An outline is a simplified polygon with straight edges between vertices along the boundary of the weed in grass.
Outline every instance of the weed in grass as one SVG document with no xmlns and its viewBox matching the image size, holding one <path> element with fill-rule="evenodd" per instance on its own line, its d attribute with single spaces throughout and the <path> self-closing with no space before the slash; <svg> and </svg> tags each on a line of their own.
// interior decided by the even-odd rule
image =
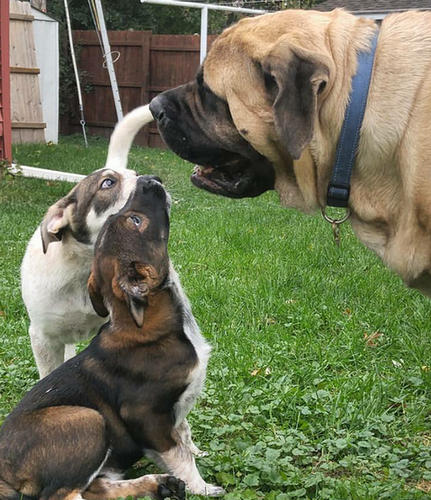
<svg viewBox="0 0 431 500">
<path fill-rule="evenodd" d="M 431 313 L 429 301 L 416 292 L 405 289 L 398 278 L 385 269 L 374 255 L 363 248 L 346 225 L 343 230 L 340 250 L 335 247 L 330 228 L 318 217 L 308 217 L 280 207 L 275 192 L 250 200 L 228 200 L 195 189 L 188 180 L 192 167 L 166 151 L 132 148 L 129 165 L 142 173 L 157 173 L 173 195 L 170 253 L 203 331 L 214 347 L 204 394 L 189 417 L 197 444 L 211 454 L 197 461 L 205 479 L 227 487 L 226 500 L 285 500 L 289 499 L 374 500 L 418 500 L 429 498 L 431 486 Z M 37 379 L 27 332 L 28 323 L 19 291 L 19 267 L 27 242 L 49 206 L 70 190 L 71 184 L 19 178 L 5 178 L 0 186 L 0 380 L 1 420 Z M 59 146 L 25 145 L 15 147 L 15 158 L 22 164 L 86 173 L 103 166 L 107 150 L 107 141 L 92 138 L 89 149 L 82 148 L 82 138 L 63 139 Z M 139 474 L 158 470 L 144 460 L 132 473 Z"/>
</svg>

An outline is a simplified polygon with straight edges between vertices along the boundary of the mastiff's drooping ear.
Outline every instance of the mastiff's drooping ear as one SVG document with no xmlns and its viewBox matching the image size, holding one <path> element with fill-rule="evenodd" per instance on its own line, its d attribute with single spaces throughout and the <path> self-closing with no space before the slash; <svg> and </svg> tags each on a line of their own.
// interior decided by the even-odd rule
<svg viewBox="0 0 431 500">
<path fill-rule="evenodd" d="M 87 285 L 92 305 L 95 310 L 99 316 L 104 317 L 108 316 L 109 313 L 104 303 L 103 298 L 97 278 L 94 269 L 93 269 L 90 275 Z"/>
<path fill-rule="evenodd" d="M 72 222 L 73 211 L 76 205 L 73 203 L 61 208 L 60 203 L 55 203 L 48 211 L 41 225 L 41 233 L 43 252 L 46 254 L 49 244 L 56 241 L 61 241 L 64 231 Z"/>
<path fill-rule="evenodd" d="M 299 159 L 303 150 L 310 142 L 313 136 L 317 107 L 317 94 L 322 91 L 329 79 L 329 69 L 331 64 L 329 58 L 324 55 L 309 50 L 292 43 L 292 40 L 283 37 L 275 45 L 262 62 L 266 89 L 273 101 L 273 109 L 276 132 L 281 142 L 294 159 Z"/>
</svg>

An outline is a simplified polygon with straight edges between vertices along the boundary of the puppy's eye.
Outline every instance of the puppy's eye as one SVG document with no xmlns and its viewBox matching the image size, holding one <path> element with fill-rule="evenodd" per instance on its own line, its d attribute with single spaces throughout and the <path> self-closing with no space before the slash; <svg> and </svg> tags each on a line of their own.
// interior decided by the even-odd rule
<svg viewBox="0 0 431 500">
<path fill-rule="evenodd" d="M 141 222 L 141 220 L 138 216 L 134 215 L 132 215 L 128 217 L 134 222 L 134 224 L 138 226 Z"/>
<path fill-rule="evenodd" d="M 107 178 L 102 183 L 100 187 L 100 189 L 108 189 L 113 187 L 116 183 L 115 179 Z"/>
</svg>

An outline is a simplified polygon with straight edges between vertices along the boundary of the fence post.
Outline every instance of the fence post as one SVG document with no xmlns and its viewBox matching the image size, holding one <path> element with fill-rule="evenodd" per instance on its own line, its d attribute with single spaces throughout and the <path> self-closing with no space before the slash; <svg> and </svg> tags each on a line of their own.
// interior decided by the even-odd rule
<svg viewBox="0 0 431 500">
<path fill-rule="evenodd" d="M 9 0 L 0 0 L 0 159 L 12 160 L 11 141 L 11 119 L 10 96 L 10 69 L 9 36 Z"/>
</svg>

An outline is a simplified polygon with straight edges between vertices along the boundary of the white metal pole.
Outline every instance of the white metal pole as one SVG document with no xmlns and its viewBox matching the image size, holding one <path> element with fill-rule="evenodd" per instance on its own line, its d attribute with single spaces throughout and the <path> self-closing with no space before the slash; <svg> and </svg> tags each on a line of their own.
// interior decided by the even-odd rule
<svg viewBox="0 0 431 500">
<path fill-rule="evenodd" d="M 267 11 L 263 10 L 252 9 L 237 7 L 224 6 L 213 4 L 206 4 L 198 2 L 183 1 L 177 0 L 139 0 L 144 3 L 193 8 L 201 8 L 201 23 L 200 46 L 200 63 L 202 63 L 206 56 L 207 52 L 208 21 L 208 10 L 215 10 L 246 13 L 256 15 L 264 14 Z"/>
<path fill-rule="evenodd" d="M 207 53 L 207 47 L 208 25 L 208 9 L 209 8 L 205 7 L 201 9 L 201 23 L 200 46 L 200 65 L 204 60 Z"/>
<path fill-rule="evenodd" d="M 24 177 L 29 177 L 50 180 L 55 180 L 73 182 L 78 182 L 84 178 L 85 178 L 85 175 L 69 173 L 70 172 L 63 172 L 55 170 L 50 170 L 48 169 L 31 167 L 31 166 L 20 165 L 12 163 L 12 164 L 8 169 L 11 174 L 18 174 Z"/>
<path fill-rule="evenodd" d="M 95 0 L 96 8 L 100 24 L 103 45 L 104 55 L 111 84 L 113 95 L 117 116 L 118 122 L 123 118 L 123 114 L 120 95 L 116 78 L 114 66 L 112 58 L 111 50 L 107 33 L 106 25 L 102 7 L 101 0 Z"/>
<path fill-rule="evenodd" d="M 175 0 L 139 0 L 143 3 L 149 3 L 154 4 L 174 6 L 194 8 L 207 8 L 210 10 L 220 10 L 232 12 L 239 12 L 257 15 L 266 13 L 267 11 L 263 10 L 253 9 L 248 8 L 236 7 L 225 6 L 213 4 L 207 4 L 196 2 L 185 1 Z"/>
<path fill-rule="evenodd" d="M 77 66 L 74 47 L 70 17 L 68 5 L 68 1 L 64 0 L 65 11 L 66 15 L 67 26 L 69 41 L 73 67 L 75 75 L 78 97 L 78 102 L 80 114 L 80 122 L 82 129 L 84 140 L 86 147 L 88 147 L 87 135 L 86 134 L 84 113 L 83 106 L 83 102 L 80 83 L 78 67 Z"/>
</svg>

